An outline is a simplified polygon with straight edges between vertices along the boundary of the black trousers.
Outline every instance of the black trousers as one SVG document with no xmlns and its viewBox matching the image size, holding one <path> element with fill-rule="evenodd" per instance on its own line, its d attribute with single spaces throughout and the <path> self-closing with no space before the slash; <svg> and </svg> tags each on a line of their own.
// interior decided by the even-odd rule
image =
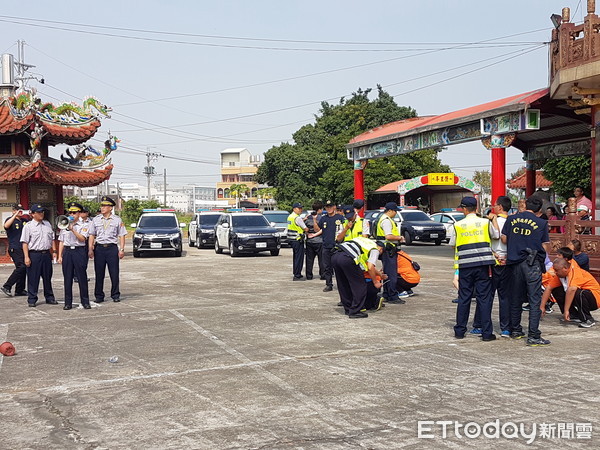
<svg viewBox="0 0 600 450">
<path fill-rule="evenodd" d="M 362 270 L 349 255 L 342 251 L 335 251 L 331 259 L 336 278 L 339 295 L 342 303 L 347 314 L 355 314 L 364 308 L 367 292 L 367 285 Z"/>
<path fill-rule="evenodd" d="M 521 325 L 522 309 L 522 304 L 529 302 L 530 306 L 528 332 L 528 337 L 533 338 L 540 338 L 541 332 L 539 329 L 539 324 L 541 317 L 541 312 L 540 307 L 542 295 L 542 272 L 541 267 L 537 262 L 530 266 L 525 260 L 520 263 L 506 266 L 508 271 L 507 278 L 510 282 L 511 289 L 510 304 L 510 320 L 511 332 L 524 332 Z"/>
<path fill-rule="evenodd" d="M 491 319 L 492 299 L 492 282 L 489 272 L 490 268 L 489 264 L 484 266 L 480 266 L 464 268 L 459 268 L 459 282 L 458 301 L 456 317 L 456 325 L 454 326 L 455 336 L 462 336 L 466 333 L 468 320 L 470 312 L 472 293 L 476 293 L 477 304 L 481 317 L 482 337 L 490 337 L 493 333 L 493 328 Z"/>
<path fill-rule="evenodd" d="M 397 281 L 398 277 L 397 270 L 397 252 L 393 251 L 391 255 L 387 248 L 382 255 L 382 261 L 383 271 L 388 277 L 388 281 L 384 284 L 383 288 L 384 292 L 384 297 L 389 300 L 393 300 L 398 298 Z"/>
<path fill-rule="evenodd" d="M 418 283 L 410 283 L 406 281 L 399 275 L 398 274 L 396 285 L 397 291 L 407 291 L 418 285 Z"/>
<path fill-rule="evenodd" d="M 290 242 L 290 244 L 293 250 L 293 272 L 294 278 L 302 278 L 302 271 L 304 260 L 305 249 L 303 240 L 294 240 Z"/>
<path fill-rule="evenodd" d="M 498 292 L 499 306 L 499 323 L 501 331 L 511 331 L 511 320 L 509 282 L 507 266 L 498 265 L 496 266 L 492 266 L 492 282 L 493 286 L 492 291 L 492 302 L 496 291 Z M 477 306 L 473 323 L 473 328 L 481 328 L 481 314 Z"/>
<path fill-rule="evenodd" d="M 104 300 L 105 296 L 104 289 L 104 281 L 106 268 L 108 267 L 109 274 L 111 282 L 111 288 L 110 295 L 112 299 L 120 299 L 119 280 L 119 263 L 118 248 L 116 244 L 111 244 L 105 247 L 101 244 L 97 244 L 94 249 L 95 288 L 94 295 L 96 300 Z M 87 280 L 87 276 L 83 279 L 79 278 L 80 283 Z"/>
<path fill-rule="evenodd" d="M 333 248 L 322 247 L 322 252 L 321 254 L 323 262 L 323 276 L 325 277 L 326 285 L 329 286 L 333 286 L 333 273 L 332 260 Z"/>
<path fill-rule="evenodd" d="M 64 247 L 62 259 L 62 267 L 64 282 L 65 306 L 72 306 L 73 296 L 73 280 L 75 276 L 79 280 L 78 284 L 81 304 L 85 305 L 90 303 L 87 279 L 87 247 L 81 246 L 74 249 Z"/>
<path fill-rule="evenodd" d="M 53 301 L 55 300 L 51 282 L 53 270 L 52 265 L 52 257 L 49 251 L 39 252 L 30 250 L 29 255 L 31 262 L 30 266 L 27 269 L 27 279 L 28 303 L 32 304 L 36 304 L 38 297 L 38 293 L 40 278 L 43 280 L 43 292 L 46 302 Z"/>
<path fill-rule="evenodd" d="M 5 283 L 3 287 L 10 290 L 14 284 L 15 288 L 14 294 L 19 293 L 25 290 L 25 284 L 26 280 L 27 268 L 24 261 L 24 255 L 23 251 L 21 246 L 21 248 L 10 248 L 9 251 L 10 256 L 15 266 L 15 268 Z"/>
<path fill-rule="evenodd" d="M 367 293 L 364 307 L 369 310 L 376 308 L 378 303 L 378 294 L 381 290 L 375 287 L 372 280 L 366 282 L 367 288 Z"/>
<path fill-rule="evenodd" d="M 322 243 L 314 243 L 310 240 L 306 240 L 306 275 L 307 279 L 313 278 L 313 269 L 315 257 L 318 259 L 319 274 L 320 278 L 324 276 L 323 270 L 322 257 L 321 255 L 322 251 Z"/>
<path fill-rule="evenodd" d="M 578 288 L 574 296 L 573 301 L 570 307 L 569 312 L 571 318 L 577 318 L 583 321 L 595 321 L 590 312 L 598 309 L 596 300 L 593 294 L 590 290 L 585 290 Z M 566 293 L 563 287 L 561 286 L 552 289 L 552 295 L 556 301 L 562 313 L 564 314 L 564 309 L 566 297 Z"/>
</svg>

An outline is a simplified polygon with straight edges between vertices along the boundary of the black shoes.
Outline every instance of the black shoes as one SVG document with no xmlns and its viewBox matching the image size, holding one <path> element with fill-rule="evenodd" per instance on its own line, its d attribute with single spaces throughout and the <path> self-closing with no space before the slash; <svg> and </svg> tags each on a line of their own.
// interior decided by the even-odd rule
<svg viewBox="0 0 600 450">
<path fill-rule="evenodd" d="M 95 299 L 94 302 L 96 303 L 100 303 L 104 302 L 104 299 Z"/>
<path fill-rule="evenodd" d="M 28 303 L 28 306 L 31 307 L 36 307 L 36 304 L 34 303 Z"/>
<path fill-rule="evenodd" d="M 56 305 L 59 303 L 55 300 L 50 300 L 52 301 L 46 301 L 46 304 Z"/>
<path fill-rule="evenodd" d="M 487 342 L 493 341 L 497 339 L 497 338 L 495 334 L 492 334 L 489 336 L 482 337 L 482 341 Z"/>
<path fill-rule="evenodd" d="M 367 318 L 368 316 L 369 315 L 365 312 L 360 312 L 353 314 L 349 314 L 348 318 L 352 319 Z"/>
<path fill-rule="evenodd" d="M 71 310 L 72 308 L 72 306 L 70 305 L 65 305 L 63 308 L 63 310 Z"/>
<path fill-rule="evenodd" d="M 326 286 L 323 290 L 323 292 L 329 292 L 333 290 L 333 287 L 328 285 L 329 286 Z"/>
<path fill-rule="evenodd" d="M 113 299 L 113 302 L 120 302 L 121 301 L 120 298 L 117 298 Z"/>
<path fill-rule="evenodd" d="M 300 277 L 295 277 L 294 276 L 293 281 L 303 281 L 306 279 L 302 276 Z"/>
<path fill-rule="evenodd" d="M 82 305 L 84 309 L 91 309 L 91 305 L 89 304 L 84 304 Z"/>
<path fill-rule="evenodd" d="M 16 292 L 15 295 L 16 296 L 28 296 L 28 291 L 26 290 L 21 290 L 23 291 Z"/>
<path fill-rule="evenodd" d="M 312 280 L 313 278 L 313 276 L 306 276 L 306 280 Z"/>
<path fill-rule="evenodd" d="M 12 295 L 9 289 L 6 289 L 3 285 L 0 289 L 0 291 L 6 295 L 8 297 L 12 297 Z"/>
</svg>

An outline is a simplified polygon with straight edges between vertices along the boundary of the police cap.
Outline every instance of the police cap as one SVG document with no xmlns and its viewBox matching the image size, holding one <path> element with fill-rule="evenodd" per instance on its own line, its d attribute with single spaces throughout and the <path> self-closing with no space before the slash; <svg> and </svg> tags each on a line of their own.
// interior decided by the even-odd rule
<svg viewBox="0 0 600 450">
<path fill-rule="evenodd" d="M 472 197 L 463 197 L 459 206 L 460 207 L 470 207 L 470 208 L 478 206 L 477 205 L 477 200 L 476 198 L 471 196 Z"/>
<path fill-rule="evenodd" d="M 107 196 L 103 196 L 101 199 L 101 206 L 114 206 L 116 205 L 115 201 L 111 198 Z"/>
<path fill-rule="evenodd" d="M 71 212 L 81 212 L 83 208 L 82 205 L 76 202 L 70 202 L 68 205 L 68 211 Z"/>
</svg>

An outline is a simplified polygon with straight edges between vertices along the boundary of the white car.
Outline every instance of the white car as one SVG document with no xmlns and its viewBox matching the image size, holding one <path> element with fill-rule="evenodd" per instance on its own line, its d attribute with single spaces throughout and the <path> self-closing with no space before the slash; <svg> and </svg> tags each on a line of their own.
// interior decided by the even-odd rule
<svg viewBox="0 0 600 450">
<path fill-rule="evenodd" d="M 455 235 L 454 224 L 458 221 L 464 219 L 465 215 L 461 212 L 455 211 L 447 211 L 449 212 L 444 212 L 436 213 L 429 216 L 437 223 L 442 223 L 446 229 L 446 243 L 455 243 Z"/>
</svg>

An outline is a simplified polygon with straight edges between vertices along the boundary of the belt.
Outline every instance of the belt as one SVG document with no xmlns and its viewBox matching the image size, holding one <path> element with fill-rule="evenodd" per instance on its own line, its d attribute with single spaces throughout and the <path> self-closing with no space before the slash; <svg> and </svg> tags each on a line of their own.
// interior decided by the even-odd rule
<svg viewBox="0 0 600 450">
<path fill-rule="evenodd" d="M 29 253 L 40 253 L 44 254 L 45 253 L 49 253 L 50 250 L 29 250 Z"/>
<path fill-rule="evenodd" d="M 117 244 L 109 243 L 111 244 L 101 244 L 97 243 L 96 246 L 107 248 L 108 247 L 117 246 Z"/>
<path fill-rule="evenodd" d="M 64 250 L 72 250 L 83 249 L 86 247 L 84 246 L 66 246 L 65 245 Z"/>
</svg>

